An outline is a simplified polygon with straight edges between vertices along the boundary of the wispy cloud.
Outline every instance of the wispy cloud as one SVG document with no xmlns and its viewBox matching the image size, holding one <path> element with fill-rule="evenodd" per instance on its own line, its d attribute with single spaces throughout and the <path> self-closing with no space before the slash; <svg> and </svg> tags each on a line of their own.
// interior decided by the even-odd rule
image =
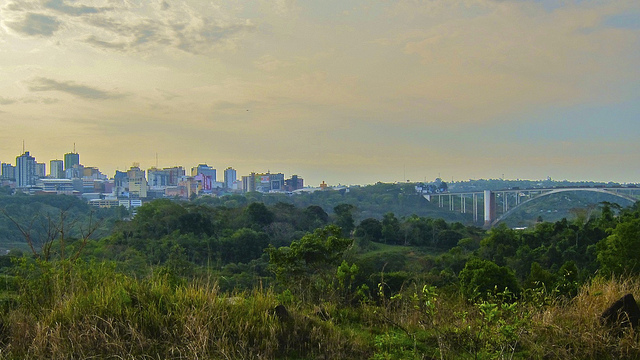
<svg viewBox="0 0 640 360">
<path fill-rule="evenodd" d="M 173 24 L 172 27 L 175 32 L 177 40 L 176 46 L 183 51 L 193 53 L 202 53 L 219 46 L 242 33 L 251 31 L 255 28 L 250 22 L 242 23 L 222 24 L 209 19 L 201 19 L 196 24 L 190 23 Z"/>
<path fill-rule="evenodd" d="M 107 50 L 111 50 L 122 51 L 127 49 L 128 45 L 124 42 L 113 42 L 105 41 L 98 39 L 96 36 L 92 35 L 83 40 L 88 44 L 98 48 L 102 48 Z"/>
<path fill-rule="evenodd" d="M 111 8 L 100 8 L 82 5 L 78 6 L 73 6 L 66 4 L 64 0 L 49 0 L 44 3 L 44 7 L 69 15 L 74 16 L 79 16 L 89 14 L 94 14 L 106 11 Z"/>
<path fill-rule="evenodd" d="M 28 87 L 30 91 L 38 92 L 39 91 L 58 91 L 73 95 L 82 98 L 92 100 L 100 100 L 117 99 L 125 97 L 125 94 L 106 91 L 96 88 L 84 85 L 77 84 L 73 82 L 62 82 L 47 78 L 40 77 L 35 79 L 29 83 Z"/>
<path fill-rule="evenodd" d="M 41 36 L 50 37 L 60 28 L 61 24 L 56 17 L 34 13 L 27 13 L 20 21 L 8 22 L 5 24 L 10 28 L 25 35 L 34 36 Z"/>
<path fill-rule="evenodd" d="M 12 104 L 16 102 L 16 100 L 8 98 L 0 97 L 0 105 L 7 105 Z"/>
<path fill-rule="evenodd" d="M 232 11 L 223 10 L 215 4 L 201 5 L 204 9 L 195 9 L 193 4 L 179 2 L 171 5 L 165 1 L 145 5 L 143 12 L 140 5 L 133 2 L 109 2 L 107 7 L 80 5 L 64 0 L 45 0 L 39 1 L 17 0 L 9 3 L 2 8 L 6 26 L 23 35 L 52 37 L 58 30 L 65 29 L 64 35 L 93 47 L 108 51 L 133 52 L 171 48 L 194 54 L 201 54 L 235 47 L 235 42 L 245 33 L 253 31 L 255 27 L 250 20 L 238 18 L 232 15 Z"/>
</svg>

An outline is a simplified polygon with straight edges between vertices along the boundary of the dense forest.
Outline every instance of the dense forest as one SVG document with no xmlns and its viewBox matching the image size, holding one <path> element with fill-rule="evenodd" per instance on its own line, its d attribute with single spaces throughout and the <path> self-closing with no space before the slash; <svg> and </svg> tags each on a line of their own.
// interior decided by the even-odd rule
<svg viewBox="0 0 640 360">
<path fill-rule="evenodd" d="M 356 358 L 360 359 L 617 358 L 640 358 L 640 342 L 633 326 L 603 324 L 599 317 L 610 304 L 627 293 L 640 294 L 640 205 L 624 208 L 604 202 L 568 219 L 551 222 L 542 221 L 525 230 L 514 230 L 503 224 L 488 231 L 461 221 L 428 216 L 430 207 L 407 189 L 379 184 L 372 195 L 356 191 L 301 197 L 276 197 L 254 194 L 198 199 L 188 202 L 163 199 L 143 204 L 134 216 L 122 208 L 97 210 L 70 196 L 0 196 L 0 230 L 4 246 L 12 246 L 7 255 L 0 256 L 0 347 L 0 358 L 222 358 L 277 359 Z M 407 213 L 418 202 L 427 213 Z M 313 196 L 328 197 L 314 203 Z"/>
</svg>

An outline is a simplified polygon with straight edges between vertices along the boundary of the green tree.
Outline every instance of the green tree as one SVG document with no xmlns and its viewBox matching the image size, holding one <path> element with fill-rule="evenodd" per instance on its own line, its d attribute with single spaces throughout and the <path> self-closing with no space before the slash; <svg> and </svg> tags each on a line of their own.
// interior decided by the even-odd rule
<svg viewBox="0 0 640 360">
<path fill-rule="evenodd" d="M 466 298 L 470 299 L 485 298 L 488 294 L 493 295 L 504 292 L 507 288 L 511 292 L 517 294 L 520 290 L 517 280 L 513 272 L 506 267 L 502 267 L 491 261 L 474 258 L 466 263 L 464 268 L 459 275 L 460 289 L 462 293 Z"/>
<path fill-rule="evenodd" d="M 479 252 L 482 258 L 490 260 L 501 266 L 506 266 L 507 258 L 515 255 L 519 244 L 519 239 L 515 230 L 510 229 L 503 223 L 490 230 L 489 236 L 482 240 Z"/>
<path fill-rule="evenodd" d="M 259 202 L 254 202 L 245 207 L 245 214 L 249 223 L 259 225 L 257 226 L 263 227 L 268 225 L 274 221 L 274 215 L 263 203 Z"/>
<path fill-rule="evenodd" d="M 302 225 L 306 230 L 311 231 L 317 228 L 325 226 L 329 222 L 329 217 L 322 207 L 315 205 L 309 205 L 303 212 L 303 216 Z"/>
<path fill-rule="evenodd" d="M 537 289 L 541 289 L 552 290 L 555 286 L 557 282 L 556 276 L 547 270 L 543 269 L 537 262 L 532 262 L 531 267 L 529 275 L 524 283 L 524 288 Z"/>
<path fill-rule="evenodd" d="M 384 214 L 382 222 L 382 238 L 385 243 L 390 244 L 400 244 L 404 242 L 401 241 L 400 228 L 400 222 L 396 217 L 394 213 L 389 212 Z"/>
<path fill-rule="evenodd" d="M 606 274 L 614 274 L 619 275 L 627 273 L 630 274 L 640 274 L 640 218 L 634 218 L 618 224 L 612 232 L 610 236 L 600 241 L 597 245 L 597 259 L 601 266 L 601 271 Z"/>
<path fill-rule="evenodd" d="M 340 204 L 334 207 L 334 211 L 336 215 L 336 225 L 340 227 L 342 231 L 343 236 L 348 237 L 355 228 L 355 223 L 353 213 L 355 209 L 354 205 L 343 203 L 345 204 Z"/>
<path fill-rule="evenodd" d="M 382 225 L 380 221 L 376 219 L 372 218 L 367 218 L 360 223 L 354 232 L 354 236 L 365 243 L 372 242 L 379 242 L 382 238 Z"/>
<path fill-rule="evenodd" d="M 326 290 L 322 287 L 330 283 L 329 278 L 334 276 L 335 269 L 342 259 L 342 255 L 351 245 L 353 241 L 342 236 L 341 229 L 334 225 L 329 225 L 321 229 L 317 229 L 311 234 L 307 234 L 297 241 L 293 241 L 289 247 L 274 248 L 271 244 L 266 250 L 269 255 L 269 267 L 279 281 L 285 285 L 290 287 L 302 294 L 311 289 L 320 292 Z"/>
</svg>

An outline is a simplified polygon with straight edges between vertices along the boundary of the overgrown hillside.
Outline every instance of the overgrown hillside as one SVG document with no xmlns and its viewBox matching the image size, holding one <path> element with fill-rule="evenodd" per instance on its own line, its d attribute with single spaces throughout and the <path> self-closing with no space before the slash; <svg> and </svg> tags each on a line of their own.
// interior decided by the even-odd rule
<svg viewBox="0 0 640 360">
<path fill-rule="evenodd" d="M 389 211 L 380 218 L 370 217 L 357 221 L 357 209 L 350 203 L 339 203 L 329 212 L 316 205 L 301 207 L 286 203 L 267 204 L 256 202 L 230 207 L 160 200 L 143 205 L 132 220 L 115 222 L 108 235 L 87 236 L 83 221 L 51 222 L 43 245 L 0 256 L 2 303 L 0 314 L 0 355 L 9 358 L 221 358 L 284 359 L 350 358 L 359 359 L 455 359 L 516 358 L 611 359 L 640 357 L 640 342 L 631 327 L 601 324 L 600 315 L 611 303 L 628 292 L 640 296 L 640 206 L 618 210 L 606 204 L 573 221 L 542 222 L 528 230 L 515 230 L 502 226 L 489 230 L 417 215 L 399 216 Z M 14 226 L 23 226 L 22 217 L 13 214 Z M 69 210 L 59 207 L 58 216 Z"/>
</svg>

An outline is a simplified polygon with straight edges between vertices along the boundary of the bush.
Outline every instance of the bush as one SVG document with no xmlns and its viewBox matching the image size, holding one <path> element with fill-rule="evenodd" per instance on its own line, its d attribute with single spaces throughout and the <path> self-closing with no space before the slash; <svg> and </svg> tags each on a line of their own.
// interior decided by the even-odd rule
<svg viewBox="0 0 640 360">
<path fill-rule="evenodd" d="M 521 291 L 514 273 L 506 267 L 499 266 L 488 260 L 483 260 L 475 258 L 467 262 L 464 269 L 459 273 L 460 288 L 461 292 L 467 299 L 474 300 L 480 298 L 486 298 L 487 294 L 494 295 L 498 293 L 503 293 L 507 290 L 517 295 Z"/>
</svg>

